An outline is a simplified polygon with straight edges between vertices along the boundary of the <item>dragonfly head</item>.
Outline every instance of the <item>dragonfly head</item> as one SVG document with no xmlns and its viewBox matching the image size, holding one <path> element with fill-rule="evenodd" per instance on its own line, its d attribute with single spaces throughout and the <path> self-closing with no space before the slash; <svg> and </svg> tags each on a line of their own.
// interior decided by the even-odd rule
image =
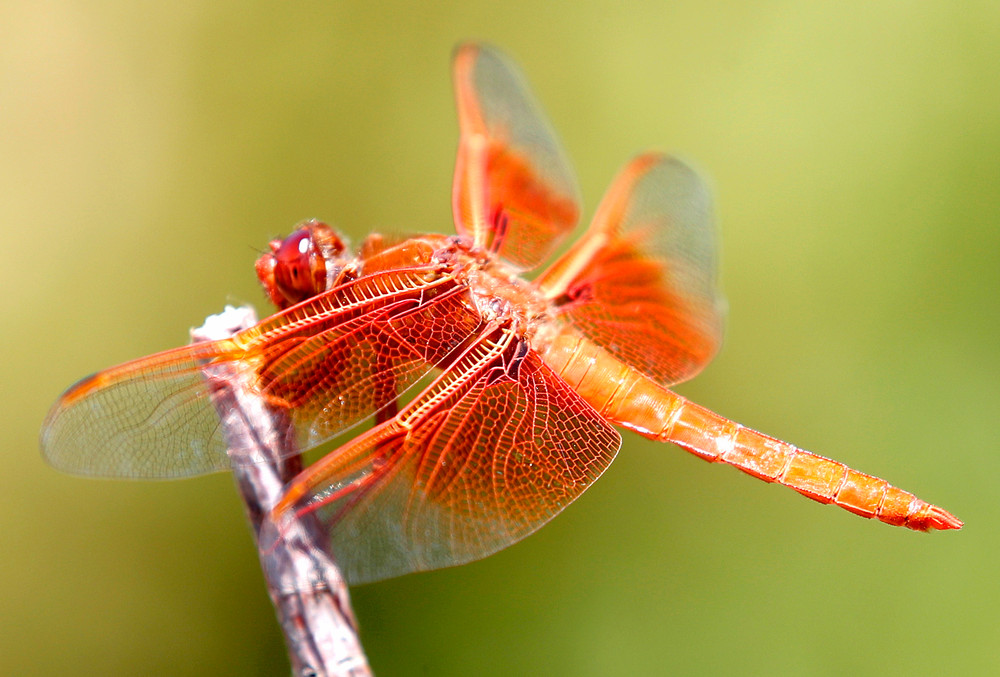
<svg viewBox="0 0 1000 677">
<path fill-rule="evenodd" d="M 346 249 L 346 242 L 336 231 L 326 224 L 316 220 L 311 220 L 303 223 L 291 234 L 282 240 L 274 240 L 269 244 L 271 251 L 262 255 L 257 261 L 255 266 L 258 278 L 272 302 L 281 310 L 326 291 L 346 264 L 344 253 Z"/>
</svg>

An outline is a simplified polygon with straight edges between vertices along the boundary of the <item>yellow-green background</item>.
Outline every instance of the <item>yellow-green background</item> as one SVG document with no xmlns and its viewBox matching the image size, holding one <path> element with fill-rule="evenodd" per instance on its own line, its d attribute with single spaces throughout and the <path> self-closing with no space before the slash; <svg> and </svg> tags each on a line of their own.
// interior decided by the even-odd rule
<svg viewBox="0 0 1000 677">
<path fill-rule="evenodd" d="M 455 42 L 476 37 L 501 45 L 523 65 L 577 168 L 588 214 L 621 162 L 649 146 L 680 152 L 704 170 L 716 187 L 729 311 L 725 346 L 713 365 L 681 392 L 737 420 L 891 480 L 967 520 L 962 533 L 917 534 L 867 521 L 628 434 L 619 459 L 593 489 L 537 536 L 480 563 L 359 588 L 352 592 L 371 663 L 381 675 L 890 674 L 997 674 L 1000 670 L 1000 511 L 997 500 L 1000 351 L 1000 10 L 995 2 L 376 3 L 82 2 L 9 0 L 0 5 L 0 410 L 3 434 L 0 473 L 0 675 L 279 675 L 288 667 L 240 506 L 227 475 L 164 484 L 91 481 L 57 474 L 38 457 L 37 432 L 46 408 L 64 387 L 96 369 L 185 342 L 187 329 L 231 300 L 263 304 L 251 269 L 258 250 L 303 217 L 322 217 L 358 238 L 370 230 L 449 230 L 451 168 L 456 139 L 447 60 Z"/>
</svg>

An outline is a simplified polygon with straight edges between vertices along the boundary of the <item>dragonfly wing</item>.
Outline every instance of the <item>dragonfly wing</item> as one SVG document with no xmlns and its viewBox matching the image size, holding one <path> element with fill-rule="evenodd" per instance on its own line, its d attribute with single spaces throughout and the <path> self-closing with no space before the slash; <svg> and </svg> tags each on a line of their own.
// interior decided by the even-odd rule
<svg viewBox="0 0 1000 677">
<path fill-rule="evenodd" d="M 41 443 L 44 456 L 57 468 L 72 473 L 104 477 L 157 478 L 182 477 L 226 469 L 233 464 L 258 460 L 228 457 L 225 436 L 211 397 L 215 388 L 232 385 L 205 376 L 210 367 L 228 365 L 234 384 L 262 397 L 276 415 L 279 436 L 299 442 L 288 446 L 286 456 L 319 444 L 389 403 L 400 390 L 416 381 L 454 347 L 475 333 L 479 320 L 459 298 L 463 292 L 449 280 L 429 280 L 426 270 L 414 269 L 362 277 L 269 318 L 229 339 L 187 346 L 121 365 L 82 380 L 63 394 L 50 411 L 42 428 Z"/>
<path fill-rule="evenodd" d="M 103 371 L 81 380 L 64 393 L 49 412 L 42 429 L 41 444 L 44 457 L 55 467 L 67 472 L 100 477 L 159 478 L 181 477 L 227 469 L 230 465 L 218 415 L 210 400 L 215 383 L 205 378 L 202 370 L 207 363 L 238 363 L 239 347 L 230 340 L 181 347 Z"/>
<path fill-rule="evenodd" d="M 321 331 L 298 332 L 280 341 L 269 344 L 259 368 L 258 390 L 272 405 L 287 411 L 297 432 L 300 449 L 317 446 L 394 401 L 401 391 L 413 384 L 456 347 L 479 329 L 480 319 L 464 301 L 465 289 L 451 283 L 431 298 L 428 294 L 405 297 L 375 307 L 353 317 L 343 318 Z"/>
<path fill-rule="evenodd" d="M 453 209 L 458 233 L 472 237 L 477 245 L 492 251 L 520 270 L 533 268 L 546 258 L 577 222 L 579 215 L 579 197 L 574 175 L 553 131 L 516 66 L 495 49 L 479 45 L 464 45 L 456 51 L 453 63 L 454 82 L 460 129 L 460 139 L 453 186 Z"/>
<path fill-rule="evenodd" d="M 721 343 L 723 303 L 717 284 L 717 240 L 711 210 L 711 197 L 707 186 L 693 170 L 675 158 L 651 154 L 635 158 L 617 177 L 599 207 L 586 234 L 537 281 L 544 294 L 560 305 L 559 316 L 578 328 L 584 335 L 666 387 L 690 378 L 711 360 Z"/>
<path fill-rule="evenodd" d="M 481 340 L 393 420 L 372 430 L 317 462 L 293 482 L 273 519 L 279 525 L 292 514 L 313 513 L 327 526 L 333 553 L 351 583 L 369 582 L 416 571 L 446 567 L 482 558 L 523 538 L 550 520 L 592 484 L 611 463 L 621 443 L 618 432 L 559 378 L 534 353 L 516 342 L 505 346 L 491 338 Z"/>
</svg>

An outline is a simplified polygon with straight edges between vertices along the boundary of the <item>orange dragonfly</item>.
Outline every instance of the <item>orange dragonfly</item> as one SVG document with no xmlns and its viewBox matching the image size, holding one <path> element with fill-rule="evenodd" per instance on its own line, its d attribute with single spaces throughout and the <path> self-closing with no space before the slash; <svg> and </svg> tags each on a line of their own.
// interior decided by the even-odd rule
<svg viewBox="0 0 1000 677">
<path fill-rule="evenodd" d="M 783 484 L 817 501 L 912 530 L 959 529 L 963 524 L 950 513 L 888 483 L 737 424 L 672 392 L 668 387 L 691 378 L 710 361 L 720 344 L 723 306 L 716 283 L 716 246 L 709 190 L 695 172 L 673 157 L 649 154 L 634 158 L 616 178 L 582 238 L 532 282 L 520 276 L 547 259 L 576 224 L 580 210 L 575 178 L 553 132 L 515 66 L 489 46 L 465 45 L 455 52 L 453 68 L 461 135 L 452 191 L 456 235 L 426 234 L 405 239 L 370 235 L 353 254 L 339 235 L 321 222 L 309 222 L 258 260 L 256 273 L 280 312 L 228 339 L 170 350 L 97 373 L 70 387 L 49 412 L 40 437 L 44 455 L 56 468 L 87 475 L 138 478 L 179 477 L 220 470 L 252 459 L 230 458 L 203 368 L 222 364 L 236 370 L 279 416 L 295 451 L 317 446 L 374 414 L 375 425 L 311 465 L 290 482 L 269 520 L 278 527 L 307 512 L 319 518 L 348 581 L 356 583 L 468 562 L 496 552 L 535 531 L 573 501 L 605 471 L 621 446 L 615 424 L 655 440 L 671 442 L 707 461 L 726 463 L 765 481 Z M 434 379 L 403 406 L 396 404 L 405 391 L 429 374 Z"/>
</svg>

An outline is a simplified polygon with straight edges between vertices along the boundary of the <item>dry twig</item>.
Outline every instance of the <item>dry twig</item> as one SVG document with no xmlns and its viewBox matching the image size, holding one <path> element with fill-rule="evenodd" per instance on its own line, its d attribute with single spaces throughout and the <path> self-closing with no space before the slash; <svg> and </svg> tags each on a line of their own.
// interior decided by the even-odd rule
<svg viewBox="0 0 1000 677">
<path fill-rule="evenodd" d="M 336 564 L 323 547 L 324 539 L 318 523 L 306 515 L 288 528 L 282 527 L 282 537 L 260 555 L 265 580 L 286 640 L 294 675 L 304 676 L 343 677 L 361 677 L 372 674 L 357 635 L 357 624 L 351 608 L 347 586 Z M 271 408 L 248 388 L 243 374 L 225 365 L 206 365 L 204 373 L 214 386 L 213 400 L 224 427 L 237 485 L 258 543 L 261 528 L 270 510 L 280 498 L 285 484 L 302 469 L 301 457 L 294 450 L 295 440 L 281 433 L 289 427 L 279 424 L 282 413 Z M 209 317 L 203 326 L 191 331 L 194 342 L 224 338 L 257 322 L 253 309 L 228 307 L 222 314 Z"/>
</svg>

